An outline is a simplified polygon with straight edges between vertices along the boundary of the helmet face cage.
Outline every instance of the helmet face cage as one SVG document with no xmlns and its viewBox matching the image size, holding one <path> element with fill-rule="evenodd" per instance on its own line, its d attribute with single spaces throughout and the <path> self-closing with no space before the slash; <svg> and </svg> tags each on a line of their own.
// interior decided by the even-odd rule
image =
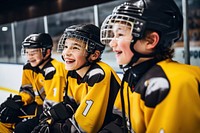
<svg viewBox="0 0 200 133">
<path fill-rule="evenodd" d="M 94 53 L 96 49 L 97 50 L 99 49 L 95 48 L 97 47 L 97 45 L 102 47 L 101 44 L 96 43 L 98 42 L 95 42 L 87 37 L 84 36 L 79 34 L 78 32 L 74 31 L 65 31 L 65 32 L 61 37 L 58 43 L 57 52 L 62 52 L 64 50 L 65 42 L 68 39 L 74 39 L 80 42 L 84 42 L 82 43 L 86 44 L 85 49 L 88 53 Z M 102 51 L 99 50 L 101 53 Z"/>
<path fill-rule="evenodd" d="M 57 52 L 63 52 L 65 44 L 65 41 L 68 39 L 72 39 L 81 43 L 82 43 L 86 45 L 88 41 L 87 40 L 86 38 L 75 34 L 67 33 L 65 34 L 63 34 L 60 39 L 58 43 Z M 81 46 L 84 47 L 87 51 L 86 47 L 87 46 Z"/>
<path fill-rule="evenodd" d="M 157 0 L 136 0 L 132 1 L 126 2 L 118 6 L 113 10 L 112 15 L 108 16 L 104 22 L 103 23 L 101 29 L 101 42 L 104 43 L 108 44 L 109 43 L 111 38 L 112 38 L 112 32 L 110 33 L 113 23 L 119 22 L 119 20 L 132 22 L 132 32 L 133 38 L 135 38 L 139 39 L 143 38 L 146 31 L 153 31 L 158 32 L 159 36 L 160 34 L 160 39 L 158 43 L 158 46 L 165 49 L 167 47 L 169 47 L 181 37 L 182 31 L 183 20 L 182 15 L 178 7 L 174 1 L 173 0 L 167 1 L 168 0 L 163 1 Z"/>
<path fill-rule="evenodd" d="M 67 35 L 63 34 L 60 38 L 57 46 L 57 51 L 58 53 L 62 53 L 63 49 L 64 51 L 64 46 L 66 38 L 65 36 Z"/>
<path fill-rule="evenodd" d="M 27 52 L 26 52 L 26 49 L 37 49 L 40 48 L 42 53 L 43 57 L 45 57 L 46 54 L 46 51 L 48 48 L 42 48 L 42 47 L 34 47 L 34 46 L 38 46 L 38 44 L 37 43 L 29 43 L 30 42 L 26 43 L 26 42 L 23 42 L 22 48 L 21 48 L 21 56 L 25 57 Z M 33 46 L 33 45 L 35 45 Z M 39 46 L 40 46 L 40 45 Z"/>
<path fill-rule="evenodd" d="M 30 49 L 25 47 L 22 47 L 21 50 L 21 54 L 23 62 L 26 63 L 28 62 L 28 55 L 35 56 L 33 55 L 38 54 L 38 52 L 42 53 L 43 57 L 45 57 L 46 53 L 46 48 L 29 48 L 31 49 L 37 49 L 35 51 L 31 51 L 31 53 L 28 53 L 26 49 Z"/>
<path fill-rule="evenodd" d="M 119 39 L 116 37 L 114 37 L 114 31 L 113 33 L 114 27 L 115 23 L 120 24 L 120 26 L 123 26 L 123 30 L 129 29 L 131 34 L 132 34 L 133 38 L 141 38 L 143 36 L 144 32 L 145 21 L 144 21 L 140 19 L 131 17 L 126 15 L 120 14 L 114 14 L 110 15 L 106 18 L 101 27 L 101 34 L 100 38 L 102 43 L 108 45 L 109 45 L 110 41 L 114 38 L 115 39 Z"/>
<path fill-rule="evenodd" d="M 22 47 L 21 50 L 21 56 L 26 56 L 27 52 L 26 53 L 26 49 L 30 49 L 28 48 Z M 43 55 L 44 56 L 46 52 L 46 48 L 40 48 Z M 32 48 L 35 49 L 39 49 L 37 48 Z"/>
</svg>

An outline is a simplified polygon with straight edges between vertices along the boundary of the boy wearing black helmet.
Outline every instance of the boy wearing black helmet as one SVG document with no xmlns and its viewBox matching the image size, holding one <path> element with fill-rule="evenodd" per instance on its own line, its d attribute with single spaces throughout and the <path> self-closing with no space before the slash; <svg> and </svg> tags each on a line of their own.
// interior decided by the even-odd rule
<svg viewBox="0 0 200 133">
<path fill-rule="evenodd" d="M 100 29 L 92 24 L 85 24 L 83 25 L 76 25 L 68 27 L 60 39 L 58 46 L 58 50 L 62 52 L 62 57 L 65 62 L 66 69 L 68 70 L 67 79 L 67 86 L 65 98 L 64 102 L 56 105 L 50 109 L 51 110 L 46 113 L 46 117 L 49 119 L 47 124 L 41 124 L 35 128 L 34 133 L 39 132 L 61 132 L 65 133 L 74 132 L 82 132 L 93 133 L 97 132 L 105 125 L 109 123 L 112 119 L 112 112 L 114 101 L 120 87 L 120 79 L 112 68 L 106 64 L 100 61 L 101 59 L 101 55 L 105 47 L 100 41 Z M 60 125 L 56 122 L 62 122 L 60 121 L 65 121 Z"/>
<path fill-rule="evenodd" d="M 19 94 L 14 96 L 15 97 L 10 97 L 2 104 L 0 108 L 1 112 L 1 122 L 0 131 L 7 133 L 14 131 L 16 133 L 24 133 L 31 132 L 35 126 L 39 123 L 38 117 L 42 112 L 42 104 L 44 110 L 62 101 L 64 89 L 66 85 L 66 77 L 65 79 L 66 72 L 64 64 L 56 60 L 51 58 L 51 52 L 53 45 L 52 39 L 49 34 L 43 33 L 38 34 L 31 34 L 25 38 L 22 44 L 22 55 L 26 57 L 28 63 L 25 64 L 23 68 L 22 80 L 22 84 L 19 91 Z M 23 118 L 29 119 L 27 120 L 22 122 Z M 35 110 L 36 105 L 39 106 Z M 33 106 L 29 105 L 35 105 Z"/>
<path fill-rule="evenodd" d="M 115 104 L 116 109 L 123 119 L 124 132 L 145 133 L 179 133 L 200 132 L 200 101 L 199 97 L 200 93 L 200 69 L 199 67 L 182 64 L 172 60 L 173 54 L 173 49 L 170 47 L 181 37 L 182 31 L 183 20 L 179 9 L 173 0 L 133 0 L 120 5 L 113 10 L 113 13 L 106 18 L 101 27 L 101 42 L 110 46 L 116 54 L 117 62 L 124 71 L 124 75 L 120 91 L 121 99 L 117 99 L 116 103 L 121 102 L 121 106 L 117 106 L 120 104 Z M 102 132 L 103 133 L 114 132 L 116 133 L 122 129 L 115 121 L 106 126 Z M 119 127 L 119 130 L 113 130 L 113 127 Z"/>
</svg>

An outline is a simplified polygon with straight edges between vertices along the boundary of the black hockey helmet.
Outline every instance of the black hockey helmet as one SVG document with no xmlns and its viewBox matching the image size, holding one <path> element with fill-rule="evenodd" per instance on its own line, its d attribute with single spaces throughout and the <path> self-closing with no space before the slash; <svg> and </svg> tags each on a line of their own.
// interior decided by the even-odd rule
<svg viewBox="0 0 200 133">
<path fill-rule="evenodd" d="M 113 10 L 112 14 L 107 17 L 103 23 L 101 27 L 101 41 L 104 45 L 106 43 L 108 44 L 112 38 L 112 34 L 109 33 L 112 29 L 112 25 L 116 22 L 128 23 L 131 27 L 132 30 L 133 42 L 135 42 L 135 40 L 140 39 L 145 36 L 145 31 L 149 30 L 156 31 L 157 31 L 160 37 L 159 45 L 158 46 L 162 48 L 170 47 L 171 45 L 181 37 L 183 24 L 183 20 L 182 15 L 179 9 L 173 0 L 133 0 L 124 3 L 118 6 Z"/>
<path fill-rule="evenodd" d="M 25 38 L 23 42 L 22 43 L 22 47 L 25 48 L 40 48 L 51 49 L 53 47 L 53 43 L 52 39 L 50 35 L 46 33 L 41 33 L 37 34 L 31 34 Z"/>
<path fill-rule="evenodd" d="M 25 56 L 26 50 L 26 49 L 33 48 L 40 48 L 42 49 L 42 53 L 43 57 L 45 57 L 47 52 L 47 49 L 51 49 L 52 51 L 53 43 L 52 39 L 50 35 L 46 33 L 39 33 L 37 34 L 30 34 L 30 35 L 26 37 L 22 43 L 21 55 L 24 56 Z M 51 58 L 51 54 L 45 59 L 41 60 L 41 61 L 37 66 L 41 65 L 43 63 L 50 58 Z"/>
<path fill-rule="evenodd" d="M 71 38 L 75 38 L 82 41 L 86 44 L 86 51 L 90 54 L 92 54 L 96 51 L 94 50 L 98 50 L 102 53 L 105 48 L 105 44 L 104 46 L 100 41 L 100 29 L 96 26 L 92 24 L 83 24 L 81 25 L 74 25 L 67 28 L 65 30 L 59 41 L 57 49 L 58 52 L 62 52 L 64 47 L 65 41 L 66 39 Z"/>
</svg>

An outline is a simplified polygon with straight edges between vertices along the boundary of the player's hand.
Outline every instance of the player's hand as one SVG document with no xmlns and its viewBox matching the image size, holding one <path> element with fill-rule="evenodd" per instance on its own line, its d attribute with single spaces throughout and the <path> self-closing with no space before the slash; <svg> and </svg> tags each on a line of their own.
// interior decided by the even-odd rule
<svg viewBox="0 0 200 133">
<path fill-rule="evenodd" d="M 50 126 L 47 122 L 45 123 L 41 123 L 37 126 L 35 127 L 31 133 L 50 133 Z"/>
<path fill-rule="evenodd" d="M 68 118 L 72 117 L 72 116 L 74 113 L 77 107 L 77 105 L 74 105 L 77 103 L 73 103 L 75 104 L 72 106 L 68 103 L 64 102 L 61 102 L 57 104 L 50 108 L 50 110 L 47 110 L 43 111 L 43 112 L 40 117 L 40 122 L 45 121 L 49 119 L 51 119 L 51 122 L 53 122 L 49 124 L 51 124 L 58 121 L 65 120 Z M 75 109 L 73 108 L 76 107 Z"/>
<path fill-rule="evenodd" d="M 20 118 L 17 117 L 22 113 L 21 109 L 24 103 L 22 101 L 21 96 L 17 95 L 16 94 L 13 98 L 12 95 L 9 96 L 11 97 L 8 97 L 6 101 L 1 104 L 0 109 L 0 121 L 4 123 L 15 123 L 21 120 L 20 119 Z"/>
</svg>

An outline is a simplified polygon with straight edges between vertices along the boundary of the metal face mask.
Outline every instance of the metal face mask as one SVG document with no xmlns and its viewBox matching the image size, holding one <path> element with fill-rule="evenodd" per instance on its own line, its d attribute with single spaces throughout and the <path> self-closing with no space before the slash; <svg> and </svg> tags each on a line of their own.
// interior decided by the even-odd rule
<svg viewBox="0 0 200 133">
<path fill-rule="evenodd" d="M 62 52 L 64 50 L 65 44 L 67 39 L 71 39 L 75 41 L 80 43 L 85 44 L 87 45 L 88 43 L 88 39 L 82 36 L 78 35 L 68 32 L 64 34 L 63 34 L 60 39 L 58 44 L 57 51 L 58 52 Z M 87 51 L 87 47 L 81 46 L 78 47 L 82 48 L 84 47 Z M 75 50 L 76 52 L 76 49 L 71 48 L 71 50 Z M 71 47 L 77 46 L 75 45 L 71 45 Z"/>
<path fill-rule="evenodd" d="M 135 38 L 141 38 L 143 34 L 144 26 L 144 21 L 137 18 L 135 18 L 121 14 L 113 14 L 109 16 L 108 16 L 103 23 L 101 27 L 101 34 L 100 38 L 102 43 L 108 45 L 112 39 L 116 39 L 116 40 L 120 39 L 120 35 L 116 36 L 115 36 L 114 32 L 116 29 L 115 30 L 115 25 L 118 24 L 122 27 L 123 30 L 129 30 L 131 35 L 133 36 L 133 42 Z"/>
</svg>

